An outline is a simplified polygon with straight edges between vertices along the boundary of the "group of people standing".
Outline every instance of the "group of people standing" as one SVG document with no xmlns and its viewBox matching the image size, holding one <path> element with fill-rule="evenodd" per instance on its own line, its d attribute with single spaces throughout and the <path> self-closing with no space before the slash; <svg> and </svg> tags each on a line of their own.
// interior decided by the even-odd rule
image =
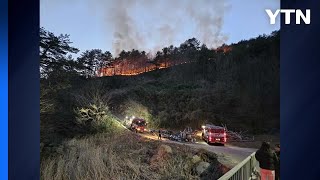
<svg viewBox="0 0 320 180">
<path fill-rule="evenodd" d="M 260 172 L 261 180 L 280 180 L 280 144 L 277 144 L 274 151 L 271 148 L 271 146 L 269 142 L 263 142 L 259 150 L 256 152 L 255 157 L 259 163 L 260 168 Z"/>
</svg>

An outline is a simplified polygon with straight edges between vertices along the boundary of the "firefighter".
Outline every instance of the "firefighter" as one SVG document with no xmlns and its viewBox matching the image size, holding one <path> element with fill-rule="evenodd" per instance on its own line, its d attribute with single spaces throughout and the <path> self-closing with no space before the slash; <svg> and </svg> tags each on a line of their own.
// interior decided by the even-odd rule
<svg viewBox="0 0 320 180">
<path fill-rule="evenodd" d="M 160 139 L 161 141 L 161 130 L 159 130 L 158 135 L 158 141 Z"/>
<path fill-rule="evenodd" d="M 256 153 L 255 156 L 257 160 L 258 161 L 259 161 L 260 170 L 261 180 L 275 180 L 275 167 L 277 163 L 278 165 L 278 158 L 274 151 L 272 150 L 269 142 L 263 142 L 260 148 Z"/>
</svg>

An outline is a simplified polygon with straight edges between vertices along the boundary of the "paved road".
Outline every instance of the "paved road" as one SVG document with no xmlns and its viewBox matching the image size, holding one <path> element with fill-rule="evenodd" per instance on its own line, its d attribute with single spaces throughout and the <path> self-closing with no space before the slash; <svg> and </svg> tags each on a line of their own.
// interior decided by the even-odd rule
<svg viewBox="0 0 320 180">
<path fill-rule="evenodd" d="M 185 143 L 174 141 L 169 140 L 164 138 L 163 137 L 161 141 L 168 143 L 172 143 L 177 144 L 186 145 L 196 149 L 205 149 L 209 151 L 217 154 L 219 162 L 230 168 L 231 168 L 238 164 L 239 163 L 251 154 L 257 150 L 258 149 L 246 148 L 245 148 L 233 146 L 226 144 L 225 146 L 209 145 L 206 143 L 202 141 L 203 142 L 189 143 Z M 157 136 L 155 136 L 151 134 L 144 133 L 140 135 L 146 138 L 157 140 L 158 140 Z"/>
<path fill-rule="evenodd" d="M 242 161 L 254 152 L 258 150 L 256 149 L 250 148 L 246 148 L 234 146 L 227 144 L 224 145 L 226 146 L 209 145 L 205 142 L 204 141 L 193 143 L 186 143 L 174 141 L 169 140 L 163 137 L 161 141 L 168 143 L 180 144 L 181 145 L 186 145 L 196 149 L 205 149 L 218 155 L 218 161 L 229 168 L 232 168 Z M 137 133 L 140 135 L 146 138 L 152 139 L 154 140 L 158 140 L 158 139 L 157 135 L 149 133 Z M 127 129 L 124 125 L 123 127 Z"/>
</svg>

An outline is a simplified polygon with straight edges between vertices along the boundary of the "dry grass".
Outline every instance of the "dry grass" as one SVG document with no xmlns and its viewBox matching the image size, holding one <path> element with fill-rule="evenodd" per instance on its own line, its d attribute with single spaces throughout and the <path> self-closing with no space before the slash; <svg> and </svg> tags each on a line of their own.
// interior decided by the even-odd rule
<svg viewBox="0 0 320 180">
<path fill-rule="evenodd" d="M 155 170 L 150 164 L 150 159 L 155 153 L 160 144 L 160 142 L 153 141 L 144 139 L 129 132 L 125 132 L 120 135 L 111 137 L 105 134 L 101 134 L 81 139 L 73 139 L 66 142 L 57 149 L 55 154 L 50 157 L 42 158 L 41 165 L 41 179 L 50 180 L 103 180 L 108 179 L 112 180 L 133 179 L 198 179 L 200 178 L 192 174 L 192 167 L 191 163 L 192 151 L 184 146 L 172 147 L 173 151 L 172 157 L 167 160 L 160 162 Z"/>
</svg>

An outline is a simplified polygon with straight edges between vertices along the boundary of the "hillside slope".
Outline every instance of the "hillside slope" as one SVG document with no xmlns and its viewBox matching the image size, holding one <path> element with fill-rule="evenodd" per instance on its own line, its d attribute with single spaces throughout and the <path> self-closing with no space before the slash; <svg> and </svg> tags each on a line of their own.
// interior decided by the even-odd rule
<svg viewBox="0 0 320 180">
<path fill-rule="evenodd" d="M 205 62 L 205 65 L 200 62 L 185 64 L 142 74 L 137 76 L 124 76 L 104 77 L 93 80 L 102 87 L 107 87 L 109 96 L 108 100 L 109 106 L 113 107 L 112 111 L 121 117 L 128 115 L 133 115 L 145 118 L 153 125 L 168 128 L 182 128 L 186 126 L 199 127 L 206 122 L 217 124 L 224 124 L 234 129 L 248 129 L 254 132 L 263 131 L 269 129 L 279 129 L 279 52 L 277 49 L 279 44 L 277 35 L 268 37 L 261 37 L 233 45 L 233 50 L 229 53 L 220 53 L 213 59 Z"/>
</svg>

